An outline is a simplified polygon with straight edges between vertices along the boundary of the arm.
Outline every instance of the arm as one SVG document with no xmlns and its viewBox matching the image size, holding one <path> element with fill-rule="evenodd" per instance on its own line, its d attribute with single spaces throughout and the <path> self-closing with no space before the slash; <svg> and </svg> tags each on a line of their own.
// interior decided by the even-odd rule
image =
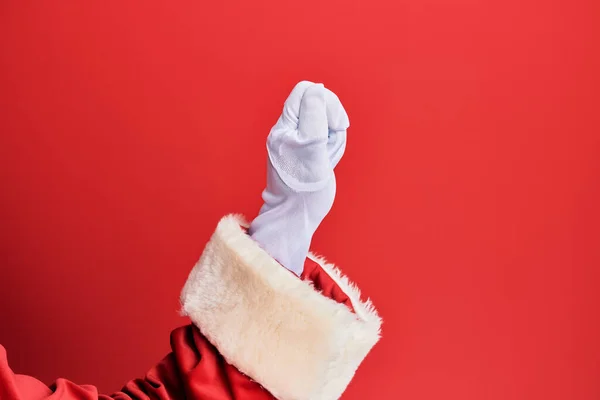
<svg viewBox="0 0 600 400">
<path fill-rule="evenodd" d="M 278 399 L 283 400 L 335 400 L 341 396 L 358 367 L 379 338 L 381 321 L 370 301 L 363 301 L 357 288 L 334 266 L 308 252 L 312 235 L 331 207 L 335 193 L 335 179 L 333 170 L 344 150 L 347 117 L 337 97 L 320 85 L 303 82 L 293 90 L 282 116 L 269 137 L 269 177 L 263 196 L 266 203 L 247 234 L 249 225 L 241 216 L 231 215 L 221 219 L 197 263 L 190 273 L 181 294 L 182 311 L 194 324 L 177 329 L 171 333 L 171 352 L 142 378 L 130 381 L 118 392 L 111 395 L 99 395 L 95 386 L 78 385 L 61 378 L 49 387 L 31 377 L 14 374 L 9 368 L 4 350 L 0 345 L 0 399 L 19 400 L 41 399 L 46 400 L 143 399 L 254 400 Z M 291 162 L 295 167 L 285 173 Z"/>
<path fill-rule="evenodd" d="M 33 377 L 13 373 L 8 364 L 5 349 L 0 345 L 0 400 L 95 400 L 99 399 L 140 400 L 194 399 L 205 400 L 236 400 L 241 399 L 264 400 L 274 399 L 271 395 L 258 384 L 239 372 L 236 368 L 226 363 L 216 349 L 200 332 L 193 324 L 173 330 L 170 337 L 172 351 L 141 378 L 131 380 L 118 392 L 108 395 L 99 394 L 97 388 L 91 385 L 79 385 L 65 379 L 59 379 L 49 387 Z"/>
</svg>

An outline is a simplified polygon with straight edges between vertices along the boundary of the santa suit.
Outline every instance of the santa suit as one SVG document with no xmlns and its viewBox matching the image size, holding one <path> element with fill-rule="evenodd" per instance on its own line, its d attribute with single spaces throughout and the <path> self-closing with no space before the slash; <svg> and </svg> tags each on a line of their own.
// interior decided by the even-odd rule
<svg viewBox="0 0 600 400">
<path fill-rule="evenodd" d="M 77 384 L 61 378 L 49 387 L 32 377 L 12 373 L 8 365 L 5 349 L 0 345 L 0 400 L 146 399 L 253 400 L 271 399 L 292 400 L 334 400 L 341 396 L 361 362 L 379 338 L 381 320 L 370 302 L 361 302 L 359 290 L 334 266 L 311 254 L 307 258 L 300 278 L 284 268 L 246 233 L 246 223 L 240 216 L 227 216 L 222 219 L 190 274 L 181 294 L 182 311 L 194 323 L 171 332 L 171 352 L 142 378 L 129 381 L 119 392 L 109 395 L 99 394 L 94 386 Z"/>
</svg>

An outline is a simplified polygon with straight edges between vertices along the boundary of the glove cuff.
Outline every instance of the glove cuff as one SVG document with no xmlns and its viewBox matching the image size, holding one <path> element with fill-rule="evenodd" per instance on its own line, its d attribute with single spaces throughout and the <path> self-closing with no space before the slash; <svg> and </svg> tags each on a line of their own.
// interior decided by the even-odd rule
<svg viewBox="0 0 600 400">
<path fill-rule="evenodd" d="M 260 384 L 279 400 L 334 400 L 340 397 L 364 358 L 380 337 L 381 320 L 370 301 L 361 302 L 359 290 L 333 266 L 312 255 L 306 260 L 309 274 L 302 280 L 284 268 L 250 238 L 242 226 L 248 226 L 242 217 L 233 215 L 222 218 L 198 262 L 191 272 L 181 294 L 182 310 L 220 352 L 228 362 Z"/>
</svg>

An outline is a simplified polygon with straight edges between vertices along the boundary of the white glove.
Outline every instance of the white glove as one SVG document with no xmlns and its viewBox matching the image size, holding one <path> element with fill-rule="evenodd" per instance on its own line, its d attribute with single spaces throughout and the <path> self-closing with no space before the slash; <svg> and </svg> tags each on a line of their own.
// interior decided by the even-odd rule
<svg viewBox="0 0 600 400">
<path fill-rule="evenodd" d="M 264 203 L 258 216 L 252 222 L 249 231 L 250 235 L 273 257 L 285 267 L 296 274 L 301 275 L 313 235 L 319 225 L 331 208 L 335 197 L 336 187 L 334 169 L 344 153 L 346 142 L 346 131 L 349 126 L 348 117 L 340 101 L 336 95 L 321 84 L 304 81 L 295 86 L 285 103 L 283 113 L 269 134 L 267 141 L 268 158 L 267 177 L 267 184 L 262 196 Z"/>
</svg>

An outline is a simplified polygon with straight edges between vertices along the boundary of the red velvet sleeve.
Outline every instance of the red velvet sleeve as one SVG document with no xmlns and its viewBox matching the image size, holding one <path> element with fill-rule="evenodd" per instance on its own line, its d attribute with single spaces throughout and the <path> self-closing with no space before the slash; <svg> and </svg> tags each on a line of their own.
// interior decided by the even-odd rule
<svg viewBox="0 0 600 400">
<path fill-rule="evenodd" d="M 78 385 L 65 379 L 59 379 L 49 387 L 33 377 L 13 373 L 8 364 L 5 350 L 0 344 L 0 400 L 93 400 L 100 399 L 139 400 L 154 399 L 163 400 L 187 399 L 202 400 L 271 400 L 275 398 L 257 383 L 226 362 L 221 354 L 207 340 L 193 324 L 173 330 L 170 340 L 172 351 L 142 378 L 131 380 L 119 392 L 109 395 L 99 394 L 96 387 L 89 385 Z M 352 302 L 333 279 L 313 260 L 307 258 L 302 279 L 312 282 L 314 288 L 323 295 L 345 305 L 352 311 Z"/>
<path fill-rule="evenodd" d="M 150 399 L 159 399 L 240 400 L 272 400 L 272 396 L 258 384 L 227 363 L 195 326 L 190 325 L 173 330 L 171 334 L 171 344 L 172 352 L 151 369 L 144 377 L 130 381 L 118 392 L 110 395 L 99 394 L 95 386 L 87 385 L 78 385 L 65 379 L 59 379 L 49 387 L 33 377 L 13 373 L 8 364 L 5 349 L 0 345 L 0 400 L 76 400 L 117 399 L 127 400 Z"/>
</svg>

